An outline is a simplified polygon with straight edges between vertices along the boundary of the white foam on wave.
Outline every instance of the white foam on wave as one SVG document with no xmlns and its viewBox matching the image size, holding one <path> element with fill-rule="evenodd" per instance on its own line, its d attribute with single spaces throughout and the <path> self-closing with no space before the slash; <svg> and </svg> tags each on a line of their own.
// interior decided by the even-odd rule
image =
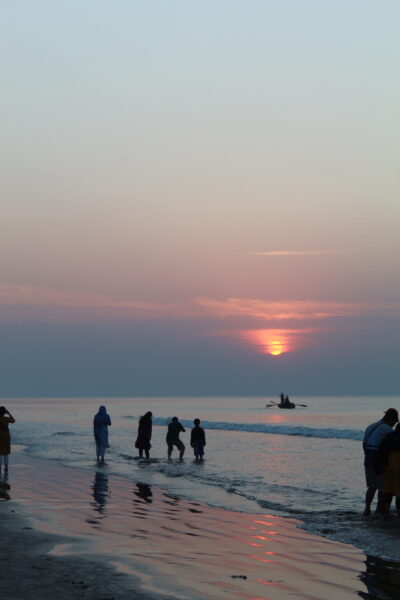
<svg viewBox="0 0 400 600">
<path fill-rule="evenodd" d="M 295 425 L 280 425 L 260 423 L 238 423 L 228 422 L 202 421 L 202 426 L 207 429 L 212 430 L 235 431 L 240 431 L 254 433 L 276 434 L 294 436 L 320 438 L 344 439 L 361 441 L 364 433 L 360 430 L 328 428 L 317 428 Z M 153 418 L 153 425 L 166 426 L 170 421 L 170 419 L 160 418 Z M 181 419 L 180 422 L 186 427 L 191 427 L 193 423 L 191 420 L 187 420 Z"/>
</svg>

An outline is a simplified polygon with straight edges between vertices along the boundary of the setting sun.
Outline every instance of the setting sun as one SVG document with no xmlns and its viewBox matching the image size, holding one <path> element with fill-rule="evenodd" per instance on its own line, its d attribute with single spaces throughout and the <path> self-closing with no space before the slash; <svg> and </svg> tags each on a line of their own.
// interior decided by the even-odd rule
<svg viewBox="0 0 400 600">
<path fill-rule="evenodd" d="M 258 348 L 258 352 L 274 356 L 279 356 L 299 349 L 309 344 L 308 335 L 317 331 L 314 329 L 255 329 L 251 330 L 240 330 L 240 337 Z"/>
<path fill-rule="evenodd" d="M 242 332 L 243 337 L 250 341 L 258 346 L 260 351 L 265 354 L 269 354 L 273 356 L 278 356 L 292 350 L 294 345 L 293 342 L 293 337 L 290 332 L 292 331 L 267 329 L 262 329 L 258 330 L 253 330 Z"/>
<path fill-rule="evenodd" d="M 277 356 L 283 353 L 283 346 L 281 342 L 277 340 L 273 340 L 269 345 L 269 353 L 272 355 Z"/>
</svg>

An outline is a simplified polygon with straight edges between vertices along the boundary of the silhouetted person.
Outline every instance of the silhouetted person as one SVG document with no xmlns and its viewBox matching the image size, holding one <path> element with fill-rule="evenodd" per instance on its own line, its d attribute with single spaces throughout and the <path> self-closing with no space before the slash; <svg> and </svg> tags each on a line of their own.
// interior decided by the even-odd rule
<svg viewBox="0 0 400 600">
<path fill-rule="evenodd" d="M 104 458 L 106 450 L 109 446 L 108 439 L 108 426 L 111 426 L 111 421 L 110 417 L 107 413 L 105 406 L 99 406 L 99 412 L 95 415 L 93 423 L 94 427 L 94 434 L 96 445 L 96 450 L 97 460 L 99 464 L 105 464 Z"/>
<path fill-rule="evenodd" d="M 185 451 L 185 446 L 179 438 L 179 434 L 186 431 L 176 416 L 174 416 L 168 426 L 168 430 L 166 440 L 168 447 L 168 458 L 171 458 L 172 451 L 174 446 L 176 446 L 180 453 L 179 458 L 182 459 Z"/>
<path fill-rule="evenodd" d="M 365 458 L 364 461 L 367 490 L 365 498 L 365 506 L 364 515 L 367 516 L 371 514 L 371 505 L 377 489 L 378 491 L 378 501 L 377 512 L 385 512 L 385 506 L 383 494 L 384 477 L 380 465 L 380 457 L 379 448 L 384 437 L 388 434 L 392 433 L 392 428 L 398 421 L 398 411 L 392 407 L 385 411 L 384 416 L 381 420 L 373 423 L 366 428 L 363 441 L 363 446 Z"/>
<path fill-rule="evenodd" d="M 284 396 L 283 391 L 280 395 L 280 406 L 284 406 L 285 402 L 285 394 Z"/>
<path fill-rule="evenodd" d="M 383 491 L 384 513 L 389 513 L 393 495 L 396 499 L 396 508 L 398 516 L 400 516 L 400 422 L 393 432 L 387 434 L 383 439 L 379 447 L 380 463 L 380 467 L 379 472 L 383 472 Z"/>
<path fill-rule="evenodd" d="M 284 399 L 284 406 L 286 407 L 290 407 L 291 403 L 287 394 Z"/>
<path fill-rule="evenodd" d="M 147 412 L 146 414 L 140 417 L 139 421 L 137 438 L 135 443 L 135 447 L 139 450 L 139 456 L 143 458 L 143 451 L 145 452 L 146 458 L 150 458 L 150 453 L 149 453 L 151 446 L 150 442 L 152 434 L 152 412 Z"/>
<path fill-rule="evenodd" d="M 191 445 L 193 448 L 196 461 L 203 461 L 204 452 L 204 448 L 206 444 L 205 433 L 204 429 L 200 425 L 200 419 L 196 418 L 194 421 L 194 426 L 191 431 Z"/>
<path fill-rule="evenodd" d="M 4 465 L 4 472 L 7 473 L 8 471 L 9 459 L 9 455 L 11 451 L 11 438 L 9 430 L 9 424 L 15 423 L 15 419 L 7 409 L 3 405 L 0 408 L 0 474 L 3 463 Z"/>
</svg>

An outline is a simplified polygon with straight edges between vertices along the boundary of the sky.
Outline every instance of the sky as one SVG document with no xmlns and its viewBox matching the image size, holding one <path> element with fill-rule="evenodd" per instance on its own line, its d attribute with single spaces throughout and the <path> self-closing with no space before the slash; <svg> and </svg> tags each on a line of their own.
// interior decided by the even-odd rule
<svg viewBox="0 0 400 600">
<path fill-rule="evenodd" d="M 334 3 L 322 0 L 189 0 L 109 1 L 0 0 L 0 66 L 2 71 L 0 174 L 1 221 L 0 284 L 0 396 L 103 396 L 246 395 L 394 395 L 399 393 L 400 308 L 399 243 L 400 201 L 400 80 L 398 76 L 400 7 L 396 0 L 338 0 Z"/>
</svg>

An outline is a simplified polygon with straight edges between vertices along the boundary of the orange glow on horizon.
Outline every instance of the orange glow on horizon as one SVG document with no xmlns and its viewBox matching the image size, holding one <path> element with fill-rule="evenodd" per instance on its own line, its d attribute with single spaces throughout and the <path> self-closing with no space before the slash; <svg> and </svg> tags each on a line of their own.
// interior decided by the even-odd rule
<svg viewBox="0 0 400 600">
<path fill-rule="evenodd" d="M 306 334 L 315 333 L 316 329 L 254 329 L 250 330 L 241 330 L 239 333 L 240 337 L 258 348 L 259 352 L 277 357 L 305 346 L 307 342 Z"/>
<path fill-rule="evenodd" d="M 256 344 L 262 353 L 271 355 L 272 356 L 279 356 L 294 349 L 293 336 L 289 334 L 292 333 L 284 330 L 261 329 L 259 330 L 251 330 L 242 332 L 243 337 L 251 342 Z"/>
</svg>

